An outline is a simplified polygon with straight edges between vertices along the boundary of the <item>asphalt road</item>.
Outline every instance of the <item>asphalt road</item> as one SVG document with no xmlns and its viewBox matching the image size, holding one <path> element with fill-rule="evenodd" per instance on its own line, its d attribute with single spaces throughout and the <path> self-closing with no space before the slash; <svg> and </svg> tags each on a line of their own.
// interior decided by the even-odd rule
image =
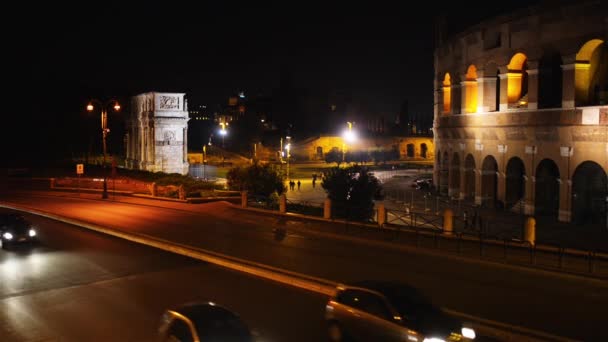
<svg viewBox="0 0 608 342">
<path fill-rule="evenodd" d="M 465 261 L 460 259 L 402 251 L 351 242 L 331 240 L 312 235 L 294 233 L 290 228 L 322 223 L 308 223 L 240 211 L 221 203 L 215 203 L 188 207 L 197 212 L 112 202 L 30 194 L 26 196 L 13 195 L 5 200 L 112 227 L 141 232 L 280 267 L 341 282 L 348 282 L 365 279 L 386 279 L 404 281 L 421 289 L 439 305 L 475 316 L 543 331 L 554 334 L 587 341 L 608 340 L 608 332 L 604 327 L 606 320 L 605 309 L 608 304 L 608 283 L 599 281 L 559 275 L 551 273 Z M 285 237 L 274 233 L 277 228 L 287 229 Z"/>
<path fill-rule="evenodd" d="M 223 305 L 238 313 L 251 327 L 259 332 L 264 341 L 321 341 L 324 335 L 323 314 L 325 299 L 320 295 L 252 277 L 193 260 L 85 230 L 39 217 L 29 216 L 38 227 L 41 243 L 0 251 L 0 340 L 4 342 L 25 341 L 154 341 L 160 317 L 164 309 L 184 302 L 210 300 Z"/>
</svg>

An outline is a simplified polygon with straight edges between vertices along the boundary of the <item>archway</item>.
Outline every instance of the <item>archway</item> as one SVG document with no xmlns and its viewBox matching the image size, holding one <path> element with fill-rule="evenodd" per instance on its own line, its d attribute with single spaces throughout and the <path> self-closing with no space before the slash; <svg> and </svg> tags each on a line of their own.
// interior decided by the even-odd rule
<svg viewBox="0 0 608 342">
<path fill-rule="evenodd" d="M 607 217 L 607 210 L 608 182 L 606 171 L 598 164 L 592 161 L 585 161 L 578 166 L 575 171 L 572 180 L 572 212 L 573 222 L 582 224 L 589 223 L 605 225 Z"/>
<path fill-rule="evenodd" d="M 451 169 L 450 174 L 450 182 L 452 191 L 455 191 L 456 196 L 460 190 L 460 161 L 459 156 L 457 152 L 453 153 L 452 161 L 450 169 Z M 453 195 L 455 194 L 450 194 Z"/>
<path fill-rule="evenodd" d="M 474 65 L 470 65 L 467 70 L 464 83 L 465 99 L 464 107 L 465 113 L 476 113 L 477 111 L 478 93 L 477 86 L 477 70 Z"/>
<path fill-rule="evenodd" d="M 444 152 L 441 159 L 440 180 L 440 193 L 444 195 L 448 195 L 449 166 L 449 162 L 448 151 Z"/>
<path fill-rule="evenodd" d="M 544 159 L 539 164 L 536 170 L 535 193 L 535 199 L 534 203 L 535 207 L 535 214 L 541 216 L 546 216 L 557 219 L 559 207 L 559 180 L 560 176 L 559 169 L 554 161 L 550 159 Z"/>
<path fill-rule="evenodd" d="M 424 143 L 422 143 L 420 147 L 421 149 L 421 157 L 426 159 L 427 157 L 427 152 L 428 148 L 426 144 Z"/>
<path fill-rule="evenodd" d="M 323 158 L 323 148 L 321 146 L 317 146 L 316 149 L 316 155 L 317 159 L 322 160 Z"/>
<path fill-rule="evenodd" d="M 473 200 L 475 196 L 475 174 L 476 164 L 474 158 L 471 154 L 468 154 L 465 159 L 465 183 L 464 190 L 465 188 L 464 198 L 468 200 Z"/>
<path fill-rule="evenodd" d="M 527 72 L 527 58 L 525 54 L 521 53 L 517 53 L 512 57 L 508 66 L 507 79 L 507 89 L 508 105 L 511 107 L 523 107 L 527 106 L 527 102 L 525 98 L 527 94 L 528 81 Z"/>
<path fill-rule="evenodd" d="M 577 106 L 595 105 L 608 103 L 608 50 L 604 41 L 599 39 L 592 39 L 584 44 L 576 55 L 575 74 L 575 102 Z"/>
<path fill-rule="evenodd" d="M 506 182 L 505 205 L 509 208 L 513 207 L 517 202 L 523 199 L 525 192 L 525 183 L 524 179 L 525 173 L 525 166 L 523 162 L 520 158 L 516 157 L 512 157 L 507 163 L 506 174 Z"/>
<path fill-rule="evenodd" d="M 482 180 L 481 185 L 482 205 L 490 207 L 495 207 L 497 198 L 497 179 L 498 165 L 495 159 L 492 155 L 489 155 L 484 158 L 482 165 Z"/>
<path fill-rule="evenodd" d="M 407 143 L 406 150 L 406 154 L 408 158 L 412 158 L 416 155 L 415 154 L 414 144 L 410 144 L 412 143 L 408 144 Z"/>
<path fill-rule="evenodd" d="M 442 83 L 443 87 L 443 113 L 445 114 L 449 114 L 451 110 L 451 78 L 449 73 L 446 73 L 445 75 Z"/>
<path fill-rule="evenodd" d="M 557 108 L 561 107 L 562 93 L 562 68 L 561 70 L 562 61 L 559 52 L 550 52 L 543 55 L 539 62 L 538 87 L 538 108 Z"/>
</svg>

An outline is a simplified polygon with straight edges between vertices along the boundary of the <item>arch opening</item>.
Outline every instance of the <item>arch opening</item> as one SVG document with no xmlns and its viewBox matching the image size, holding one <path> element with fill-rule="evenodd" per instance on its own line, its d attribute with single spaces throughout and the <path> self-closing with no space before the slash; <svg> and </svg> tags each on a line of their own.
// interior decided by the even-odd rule
<svg viewBox="0 0 608 342">
<path fill-rule="evenodd" d="M 585 161 L 578 166 L 575 171 L 572 180 L 572 221 L 579 224 L 603 224 L 605 227 L 608 213 L 608 203 L 606 202 L 608 197 L 608 181 L 606 171 L 598 164 L 592 161 Z"/>
<path fill-rule="evenodd" d="M 482 165 L 482 180 L 481 185 L 482 205 L 489 207 L 496 207 L 497 195 L 497 191 L 498 181 L 497 179 L 498 165 L 495 158 L 491 155 L 489 155 L 484 158 Z"/>
<path fill-rule="evenodd" d="M 465 89 L 465 99 L 464 107 L 465 113 L 477 113 L 478 97 L 477 70 L 474 65 L 470 65 L 467 70 L 464 83 Z"/>
<path fill-rule="evenodd" d="M 562 72 L 561 68 L 562 62 L 561 55 L 557 52 L 545 53 L 539 62 L 538 87 L 538 108 L 557 108 L 561 107 L 562 95 Z"/>
<path fill-rule="evenodd" d="M 475 173 L 476 165 L 474 157 L 470 154 L 468 154 L 465 159 L 465 171 L 464 169 L 465 174 L 464 181 L 465 179 L 464 192 L 464 198 L 467 200 L 474 200 L 475 196 Z"/>
<path fill-rule="evenodd" d="M 443 86 L 442 91 L 443 89 L 443 113 L 445 114 L 449 114 L 451 110 L 451 78 L 449 73 L 446 73 L 442 84 Z"/>
<path fill-rule="evenodd" d="M 510 63 L 508 64 L 507 81 L 507 89 L 508 107 L 515 108 L 527 107 L 527 95 L 528 79 L 527 70 L 528 68 L 526 55 L 522 53 L 516 53 L 511 59 Z"/>
<path fill-rule="evenodd" d="M 536 169 L 535 182 L 535 198 L 534 202 L 535 208 L 535 214 L 539 216 L 544 216 L 557 219 L 559 208 L 559 194 L 560 192 L 558 179 L 560 178 L 559 169 L 554 161 L 550 159 L 545 159 L 541 161 Z"/>
<path fill-rule="evenodd" d="M 450 179 L 451 192 L 450 196 L 457 195 L 459 191 L 460 187 L 460 161 L 459 156 L 457 152 L 454 152 L 453 154 L 451 166 Z"/>
<path fill-rule="evenodd" d="M 600 105 L 608 103 L 608 49 L 605 42 L 599 39 L 592 39 L 584 44 L 576 55 L 575 72 L 575 102 L 577 106 Z"/>
<path fill-rule="evenodd" d="M 506 183 L 505 204 L 507 208 L 511 208 L 524 199 L 525 191 L 525 165 L 521 159 L 517 157 L 513 157 L 507 162 L 506 175 Z M 519 206 L 523 211 L 523 204 Z"/>
</svg>

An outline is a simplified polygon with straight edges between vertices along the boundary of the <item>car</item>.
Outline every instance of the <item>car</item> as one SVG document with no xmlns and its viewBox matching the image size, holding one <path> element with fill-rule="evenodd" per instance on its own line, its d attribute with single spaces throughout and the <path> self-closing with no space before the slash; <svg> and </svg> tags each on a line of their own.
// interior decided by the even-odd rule
<svg viewBox="0 0 608 342">
<path fill-rule="evenodd" d="M 10 245 L 21 243 L 33 242 L 37 240 L 37 233 L 36 229 L 23 215 L 16 213 L 8 213 L 0 216 L 0 247 L 6 248 Z"/>
<path fill-rule="evenodd" d="M 412 187 L 416 189 L 425 190 L 431 189 L 433 186 L 433 182 L 432 178 L 418 178 L 420 179 L 416 179 L 412 184 Z"/>
<path fill-rule="evenodd" d="M 159 341 L 166 342 L 217 342 L 221 341 L 232 342 L 252 342 L 254 334 L 237 314 L 228 309 L 213 302 L 201 302 L 199 303 L 188 303 L 165 311 L 162 316 L 159 328 Z"/>
<path fill-rule="evenodd" d="M 371 281 L 367 281 L 349 285 L 339 284 L 326 305 L 325 316 L 327 327 L 327 333 L 330 341 L 398 341 L 425 342 L 470 341 L 475 339 L 475 331 L 471 328 L 438 308 L 417 289 L 409 285 L 395 282 Z"/>
</svg>

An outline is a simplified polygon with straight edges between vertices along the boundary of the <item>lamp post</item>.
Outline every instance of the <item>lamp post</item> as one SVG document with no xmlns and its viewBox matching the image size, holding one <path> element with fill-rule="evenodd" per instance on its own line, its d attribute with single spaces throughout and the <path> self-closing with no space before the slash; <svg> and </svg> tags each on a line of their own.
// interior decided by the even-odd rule
<svg viewBox="0 0 608 342">
<path fill-rule="evenodd" d="M 227 134 L 226 125 L 228 125 L 224 122 L 220 122 L 221 129 L 220 129 L 219 133 L 222 137 L 222 148 L 224 148 L 224 139 Z"/>
<path fill-rule="evenodd" d="M 356 134 L 357 133 L 352 130 L 353 123 L 351 122 L 347 122 L 348 129 L 343 132 L 343 140 L 342 149 L 343 153 L 342 157 L 342 161 L 345 162 L 346 143 L 352 143 L 356 141 Z"/>
<path fill-rule="evenodd" d="M 290 171 L 289 167 L 290 151 L 291 144 L 289 143 L 288 142 L 285 146 L 286 152 L 287 150 L 287 156 L 286 154 L 287 160 L 287 179 L 290 180 Z"/>
<path fill-rule="evenodd" d="M 103 168 L 104 170 L 102 199 L 108 199 L 107 184 L 107 172 L 106 167 L 107 153 L 107 149 L 106 138 L 109 131 L 107 124 L 107 112 L 108 106 L 112 105 L 113 110 L 118 112 L 121 108 L 119 104 L 116 100 L 110 100 L 106 102 L 102 102 L 93 98 L 89 103 L 86 108 L 88 112 L 93 112 L 95 109 L 94 103 L 98 104 L 101 112 L 101 123 L 102 135 L 103 157 Z"/>
</svg>

